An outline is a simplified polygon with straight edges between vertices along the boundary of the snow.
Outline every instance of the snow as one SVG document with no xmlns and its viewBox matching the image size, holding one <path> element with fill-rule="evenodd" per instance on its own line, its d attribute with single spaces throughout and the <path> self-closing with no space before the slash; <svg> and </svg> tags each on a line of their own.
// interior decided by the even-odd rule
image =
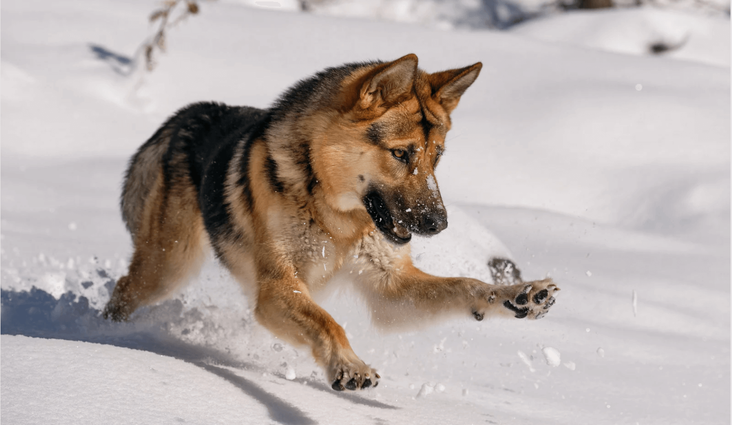
<svg viewBox="0 0 732 425">
<path fill-rule="evenodd" d="M 556 349 L 552 347 L 544 347 L 542 350 L 545 360 L 547 364 L 553 367 L 558 367 L 561 363 L 561 356 L 560 352 Z"/>
<path fill-rule="evenodd" d="M 4 423 L 105 423 L 130 424 L 176 422 L 211 423 L 266 423 L 270 418 L 267 405 L 252 397 L 241 397 L 239 388 L 227 379 L 226 370 L 222 367 L 178 361 L 146 351 L 118 348 L 112 345 L 59 340 L 4 336 L 2 340 L 2 419 Z M 60 412 L 68 412 L 68 418 L 58 416 Z"/>
<path fill-rule="evenodd" d="M 533 368 L 532 362 L 532 358 L 522 351 L 520 349 L 518 352 L 519 359 L 520 358 L 524 364 L 528 367 L 530 372 L 534 373 L 537 370 Z"/>
<path fill-rule="evenodd" d="M 152 73 L 130 72 L 133 55 L 148 30 L 146 18 L 156 5 L 150 2 L 11 0 L 2 2 L 2 221 L 0 254 L 2 297 L 1 419 L 8 423 L 378 423 L 713 424 L 730 422 L 730 148 L 729 20 L 650 8 L 559 14 L 502 32 L 441 31 L 402 24 L 277 11 L 261 2 L 257 9 L 232 0 L 200 4 L 201 12 L 169 32 L 167 50 Z M 379 386 L 357 394 L 333 393 L 307 350 L 282 343 L 255 322 L 249 301 L 225 270 L 211 260 L 192 283 L 161 304 L 141 310 L 130 324 L 112 324 L 98 317 L 116 280 L 126 271 L 131 245 L 118 214 L 118 195 L 126 160 L 168 115 L 191 101 L 210 100 L 265 107 L 290 84 L 328 66 L 374 58 L 393 59 L 414 51 L 424 70 L 435 71 L 483 61 L 482 74 L 455 110 L 446 153 L 436 174 L 450 221 L 448 229 L 432 239 L 413 239 L 414 263 L 433 274 L 491 279 L 486 260 L 493 255 L 514 259 L 526 280 L 551 276 L 563 289 L 553 310 L 541 321 L 456 319 L 415 331 L 381 334 L 369 325 L 368 311 L 346 286 L 321 303 L 339 323 L 346 324 L 353 349 L 383 377 Z M 651 39 L 650 28 L 668 36 L 691 35 L 681 48 L 656 57 L 641 51 Z M 622 22 L 624 33 L 610 31 Z"/>
<path fill-rule="evenodd" d="M 435 193 L 436 193 L 438 189 L 437 186 L 434 176 L 430 175 L 428 176 L 427 177 L 427 185 L 430 190 L 431 191 Z"/>
<path fill-rule="evenodd" d="M 663 55 L 672 58 L 709 64 L 730 68 L 730 32 L 729 18 L 719 16 L 713 17 L 697 12 L 667 10 L 649 7 L 639 9 L 609 9 L 598 12 L 594 11 L 574 11 L 570 13 L 552 15 L 541 19 L 531 20 L 512 28 L 510 32 L 544 41 L 565 43 L 614 52 L 637 55 L 648 55 L 653 44 L 662 44 L 672 48 Z M 639 92 L 643 86 L 639 83 L 636 88 Z"/>
<path fill-rule="evenodd" d="M 288 366 L 286 370 L 285 378 L 288 380 L 292 381 L 293 380 L 296 378 L 296 373 L 294 369 L 290 366 Z"/>
<path fill-rule="evenodd" d="M 532 22 L 538 17 L 548 17 L 561 16 L 565 6 L 576 9 L 577 3 L 546 0 L 483 1 L 479 0 L 340 0 L 318 1 L 307 1 L 313 13 L 325 15 L 375 19 L 416 24 L 443 30 L 461 29 L 509 28 L 516 23 Z M 702 14 L 706 16 L 729 17 L 730 0 L 710 0 L 706 1 L 682 0 L 660 0 L 648 1 L 626 0 L 617 0 L 612 3 L 620 8 L 634 8 L 640 4 L 653 5 L 658 10 L 696 14 Z M 291 2 L 283 2 L 282 9 L 293 10 Z M 637 19 L 637 13 L 632 12 L 625 16 L 633 20 Z M 666 27 L 677 26 L 678 22 L 666 22 Z M 608 24 L 605 19 L 599 23 Z"/>
</svg>

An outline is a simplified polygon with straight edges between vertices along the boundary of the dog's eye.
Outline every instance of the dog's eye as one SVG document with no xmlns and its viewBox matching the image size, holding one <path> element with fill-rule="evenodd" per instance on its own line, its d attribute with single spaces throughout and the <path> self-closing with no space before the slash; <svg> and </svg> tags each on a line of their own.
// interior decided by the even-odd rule
<svg viewBox="0 0 732 425">
<path fill-rule="evenodd" d="M 406 150 L 402 149 L 394 149 L 390 152 L 392 152 L 393 157 L 400 161 L 406 163 L 408 163 L 408 154 Z"/>
</svg>

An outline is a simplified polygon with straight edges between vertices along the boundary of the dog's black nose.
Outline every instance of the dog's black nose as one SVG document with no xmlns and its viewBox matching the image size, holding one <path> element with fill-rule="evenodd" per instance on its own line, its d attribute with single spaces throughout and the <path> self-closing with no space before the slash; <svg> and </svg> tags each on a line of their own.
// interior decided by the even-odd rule
<svg viewBox="0 0 732 425">
<path fill-rule="evenodd" d="M 430 215 L 423 216 L 421 230 L 423 234 L 431 236 L 439 233 L 444 230 L 447 226 L 447 217 L 443 214 L 434 214 Z"/>
</svg>

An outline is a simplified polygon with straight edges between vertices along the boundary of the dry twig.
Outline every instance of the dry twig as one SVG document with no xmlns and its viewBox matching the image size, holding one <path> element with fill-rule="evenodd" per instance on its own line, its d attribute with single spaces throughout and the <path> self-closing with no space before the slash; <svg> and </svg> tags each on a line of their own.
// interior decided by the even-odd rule
<svg viewBox="0 0 732 425">
<path fill-rule="evenodd" d="M 142 48 L 144 52 L 146 67 L 147 71 L 152 71 L 156 64 L 154 58 L 156 50 L 163 52 L 166 50 L 166 31 L 191 15 L 195 15 L 200 11 L 196 0 L 165 0 L 160 9 L 154 11 L 150 16 L 149 21 L 152 23 L 158 23 L 157 30 L 154 35 L 143 44 Z M 183 3 L 183 8 L 177 7 Z"/>
</svg>

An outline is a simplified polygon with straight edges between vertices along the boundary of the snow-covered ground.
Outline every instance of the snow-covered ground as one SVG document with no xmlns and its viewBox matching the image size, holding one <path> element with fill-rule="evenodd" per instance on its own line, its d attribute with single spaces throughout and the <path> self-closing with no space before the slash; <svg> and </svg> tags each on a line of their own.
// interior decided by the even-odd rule
<svg viewBox="0 0 732 425">
<path fill-rule="evenodd" d="M 8 423 L 276 423 L 721 424 L 730 422 L 730 106 L 729 20 L 646 9 L 569 14 L 528 22 L 507 33 L 443 31 L 401 24 L 254 9 L 230 0 L 201 4 L 201 12 L 168 32 L 168 51 L 151 74 L 129 73 L 134 53 L 148 30 L 147 17 L 157 3 L 145 0 L 8 0 L 2 2 L 2 235 L 2 358 L 1 419 Z M 369 325 L 367 313 L 345 283 L 323 304 L 345 328 L 357 353 L 384 376 L 380 387 L 355 394 L 333 393 L 307 351 L 279 342 L 253 321 L 247 300 L 223 268 L 210 261 L 199 278 L 167 302 L 140 312 L 130 324 L 111 324 L 98 317 L 116 278 L 124 273 L 131 246 L 116 209 L 126 159 L 175 110 L 191 101 L 210 100 L 264 107 L 293 82 L 327 66 L 375 58 L 390 59 L 416 52 L 423 70 L 434 71 L 483 61 L 484 69 L 455 112 L 438 178 L 450 215 L 450 228 L 438 237 L 414 241 L 415 263 L 434 273 L 489 278 L 485 261 L 492 255 L 510 255 L 530 280 L 550 274 L 563 288 L 557 303 L 541 322 L 455 320 L 411 332 L 383 335 Z M 667 55 L 644 55 L 651 31 L 670 21 L 687 24 L 688 41 Z M 623 33 L 609 31 L 621 20 L 631 29 Z"/>
<path fill-rule="evenodd" d="M 684 11 L 668 10 L 645 7 L 643 8 L 605 10 L 600 13 L 593 11 L 576 11 L 569 13 L 552 15 L 544 18 L 529 21 L 511 28 L 512 33 L 554 43 L 558 42 L 621 53 L 640 55 L 650 55 L 654 49 L 667 57 L 710 64 L 730 68 L 730 22 L 728 17 L 705 15 L 697 11 Z"/>
</svg>

